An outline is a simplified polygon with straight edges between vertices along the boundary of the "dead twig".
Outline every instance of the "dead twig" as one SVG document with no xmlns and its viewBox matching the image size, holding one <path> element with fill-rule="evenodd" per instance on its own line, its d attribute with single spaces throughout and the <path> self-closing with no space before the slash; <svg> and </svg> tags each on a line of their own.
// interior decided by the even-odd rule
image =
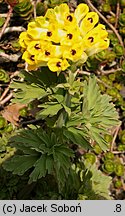
<svg viewBox="0 0 125 216">
<path fill-rule="evenodd" d="M 21 55 L 21 53 L 13 54 L 9 55 L 3 52 L 0 52 L 0 57 L 2 57 L 0 60 L 0 62 L 8 62 L 12 61 L 13 62 L 17 62 Z"/>
<path fill-rule="evenodd" d="M 100 70 L 98 71 L 102 74 L 107 75 L 113 73 L 115 73 L 119 71 L 122 71 L 122 68 L 116 68 L 118 69 L 105 70 L 98 69 Z"/>
<path fill-rule="evenodd" d="M 0 33 L 0 41 L 1 39 L 3 34 L 10 20 L 12 14 L 13 8 L 11 6 L 7 15 L 7 18 L 4 24 Z"/>
<path fill-rule="evenodd" d="M 13 93 L 11 92 L 7 97 L 0 102 L 0 106 L 2 106 L 7 102 L 13 97 Z"/>
<path fill-rule="evenodd" d="M 117 30 L 118 21 L 120 13 L 120 5 L 119 0 L 117 3 L 116 14 L 115 27 Z"/>
<path fill-rule="evenodd" d="M 97 8 L 95 8 L 93 4 L 92 4 L 90 0 L 85 0 L 86 2 L 92 10 L 96 12 L 105 23 L 110 27 L 117 37 L 119 41 L 119 42 L 122 46 L 124 49 L 124 44 L 121 37 L 118 32 L 112 24 L 108 22 L 108 20 L 99 12 Z"/>
<path fill-rule="evenodd" d="M 8 86 L 4 91 L 0 98 L 0 101 L 2 101 L 9 91 L 10 89 L 10 85 L 12 82 L 12 81 L 11 79 L 10 82 Z M 19 73 L 19 71 L 15 71 L 10 77 L 10 79 L 14 78 L 13 77 L 18 75 Z"/>
<path fill-rule="evenodd" d="M 1 13 L 0 15 L 0 19 L 2 16 L 2 18 L 6 18 L 8 15 L 8 13 Z M 11 18 L 13 15 L 14 14 L 11 14 Z"/>
<path fill-rule="evenodd" d="M 3 34 L 14 32 L 19 32 L 26 31 L 26 29 L 25 28 L 21 26 L 16 26 L 18 27 L 12 26 L 14 27 L 7 27 L 4 32 Z"/>
<path fill-rule="evenodd" d="M 116 127 L 114 135 L 110 146 L 110 151 L 113 152 L 114 144 L 116 139 L 121 126 L 121 124 Z"/>
</svg>

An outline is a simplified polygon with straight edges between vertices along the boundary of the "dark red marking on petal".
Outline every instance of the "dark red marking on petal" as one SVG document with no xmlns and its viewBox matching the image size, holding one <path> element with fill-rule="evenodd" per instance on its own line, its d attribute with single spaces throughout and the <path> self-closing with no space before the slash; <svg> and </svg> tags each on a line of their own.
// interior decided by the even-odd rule
<svg viewBox="0 0 125 216">
<path fill-rule="evenodd" d="M 37 44 L 33 47 L 38 50 L 40 49 L 39 44 Z"/>
<path fill-rule="evenodd" d="M 66 35 L 68 36 L 67 37 L 70 39 L 72 39 L 73 35 L 70 33 Z"/>
<path fill-rule="evenodd" d="M 34 55 L 31 55 L 30 58 L 30 60 L 35 61 L 34 59 Z"/>
<path fill-rule="evenodd" d="M 45 51 L 45 55 L 48 56 L 50 55 L 50 52 L 49 51 Z"/>
<path fill-rule="evenodd" d="M 76 50 L 72 49 L 71 52 L 72 55 L 75 55 L 76 54 Z"/>
<path fill-rule="evenodd" d="M 90 40 L 91 43 L 94 42 L 94 38 L 93 37 L 89 37 L 88 40 Z"/>
<path fill-rule="evenodd" d="M 59 67 L 61 67 L 61 62 L 57 62 L 56 66 Z"/>
<path fill-rule="evenodd" d="M 89 23 L 93 23 L 93 18 L 88 18 L 88 20 L 91 22 Z"/>
<path fill-rule="evenodd" d="M 51 37 L 52 36 L 52 32 L 50 31 L 48 31 L 47 34 L 48 37 Z"/>
<path fill-rule="evenodd" d="M 73 18 L 71 15 L 68 15 L 67 18 L 68 21 L 72 22 Z"/>
</svg>

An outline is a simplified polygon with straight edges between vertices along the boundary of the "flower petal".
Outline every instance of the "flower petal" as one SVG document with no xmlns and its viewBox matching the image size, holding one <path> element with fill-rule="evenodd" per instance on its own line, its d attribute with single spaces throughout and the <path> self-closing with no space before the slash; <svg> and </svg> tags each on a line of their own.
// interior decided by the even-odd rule
<svg viewBox="0 0 125 216">
<path fill-rule="evenodd" d="M 82 3 L 78 5 L 75 11 L 74 15 L 77 21 L 77 23 L 78 25 L 81 20 L 82 22 L 82 20 L 89 11 L 89 8 L 86 4 Z"/>
<path fill-rule="evenodd" d="M 95 25 L 96 25 L 99 20 L 99 17 L 97 13 L 93 12 L 89 12 L 86 16 L 82 21 L 80 25 L 80 29 L 82 36 L 83 36 L 92 29 L 93 29 Z"/>
</svg>

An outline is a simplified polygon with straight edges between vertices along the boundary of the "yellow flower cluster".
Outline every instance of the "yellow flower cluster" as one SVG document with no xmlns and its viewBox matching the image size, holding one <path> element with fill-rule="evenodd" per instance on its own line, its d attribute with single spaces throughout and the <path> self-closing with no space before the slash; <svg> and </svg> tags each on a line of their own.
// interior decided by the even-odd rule
<svg viewBox="0 0 125 216">
<path fill-rule="evenodd" d="M 67 4 L 62 4 L 59 6 L 57 6 L 53 9 L 48 9 L 45 16 L 36 17 L 35 21 L 29 23 L 27 31 L 21 33 L 19 38 L 19 42 L 24 51 L 22 58 L 27 62 L 28 66 L 28 70 L 33 70 L 40 66 L 48 66 L 50 70 L 54 72 L 66 70 L 72 62 L 77 62 L 79 61 L 83 63 L 87 60 L 88 56 L 90 56 L 105 49 L 109 47 L 109 39 L 107 38 L 108 34 L 103 24 L 97 24 L 99 20 L 98 14 L 94 12 L 89 12 L 89 9 L 87 5 L 81 2 L 77 7 L 74 13 L 71 13 Z"/>
</svg>

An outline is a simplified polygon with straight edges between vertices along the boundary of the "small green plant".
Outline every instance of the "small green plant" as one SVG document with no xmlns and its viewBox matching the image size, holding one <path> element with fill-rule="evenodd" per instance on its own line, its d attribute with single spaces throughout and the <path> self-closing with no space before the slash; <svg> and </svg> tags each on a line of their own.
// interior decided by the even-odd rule
<svg viewBox="0 0 125 216">
<path fill-rule="evenodd" d="M 69 6 L 63 1 L 52 1 L 47 1 L 36 3 L 36 14 L 40 16 L 28 23 L 27 30 L 19 35 L 19 43 L 21 47 L 22 59 L 25 60 L 25 69 L 21 70 L 19 75 L 9 82 L 9 87 L 13 93 L 11 103 L 19 103 L 24 104 L 25 108 L 20 109 L 17 128 L 15 128 L 1 116 L 0 127 L 0 142 L 1 140 L 0 160 L 1 166 L 15 179 L 15 183 L 9 182 L 13 195 L 15 187 L 17 198 L 56 199 L 80 199 L 85 200 L 92 199 L 111 199 L 109 192 L 111 183 L 117 179 L 121 179 L 124 174 L 124 167 L 122 163 L 114 153 L 109 151 L 112 147 L 114 133 L 113 130 L 120 125 L 118 110 L 122 107 L 122 114 L 124 109 L 124 101 L 121 94 L 122 90 L 122 69 L 124 70 L 123 48 L 119 43 L 118 39 L 114 33 L 108 33 L 104 25 L 98 24 L 99 18 L 98 14 L 94 12 L 90 12 L 88 7 L 85 3 L 78 4 L 75 10 L 70 10 Z M 30 1 L 25 1 L 7 1 L 11 6 L 24 20 L 30 19 L 33 14 L 33 7 Z M 107 1 L 108 7 L 103 5 L 103 12 L 108 14 L 111 9 L 116 7 L 116 2 Z M 121 145 L 115 145 L 115 151 L 124 146 L 124 134 L 119 134 L 118 140 Z M 121 69 L 112 73 L 112 65 L 116 60 L 120 65 Z M 23 190 L 19 192 L 18 188 L 22 179 L 22 185 L 26 184 Z M 121 29 L 123 22 L 123 16 L 118 23 Z M 13 48 L 19 50 L 18 44 L 11 44 Z M 116 182 L 114 188 L 121 188 L 120 183 Z M 3 85 L 8 81 L 2 80 Z M 105 68 L 109 68 L 106 75 Z M 107 49 L 109 45 L 110 41 L 111 48 Z M 5 198 L 4 190 L 2 190 Z"/>
</svg>

